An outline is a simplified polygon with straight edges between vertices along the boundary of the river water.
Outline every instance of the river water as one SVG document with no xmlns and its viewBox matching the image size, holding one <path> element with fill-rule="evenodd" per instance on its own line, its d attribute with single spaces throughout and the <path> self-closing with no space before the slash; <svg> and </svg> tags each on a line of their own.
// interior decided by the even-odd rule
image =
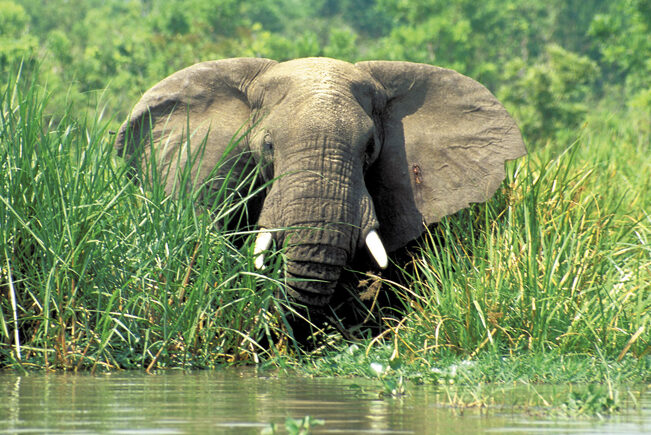
<svg viewBox="0 0 651 435">
<path fill-rule="evenodd" d="M 577 419 L 541 417 L 545 413 L 525 412 L 504 406 L 464 409 L 443 405 L 450 402 L 450 393 L 431 386 L 408 386 L 407 395 L 400 398 L 379 398 L 377 394 L 382 388 L 379 382 L 354 379 L 297 377 L 286 375 L 277 376 L 251 369 L 229 369 L 225 370 L 188 372 L 170 371 L 150 375 L 140 372 L 118 372 L 97 375 L 83 374 L 53 374 L 33 373 L 21 375 L 11 372 L 0 372 L 0 433 L 43 434 L 84 434 L 88 433 L 131 434 L 261 433 L 275 424 L 277 433 L 286 433 L 286 418 L 300 420 L 306 417 L 323 420 L 323 425 L 313 425 L 312 433 L 363 434 L 397 434 L 534 433 L 647 434 L 651 432 L 651 397 L 648 391 L 642 394 L 639 408 L 614 417 Z"/>
</svg>

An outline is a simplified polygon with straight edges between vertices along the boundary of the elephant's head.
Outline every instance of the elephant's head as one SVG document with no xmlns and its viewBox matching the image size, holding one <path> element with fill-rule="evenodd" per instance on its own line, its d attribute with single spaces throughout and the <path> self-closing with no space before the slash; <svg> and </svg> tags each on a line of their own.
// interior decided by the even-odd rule
<svg viewBox="0 0 651 435">
<path fill-rule="evenodd" d="M 267 59 L 243 58 L 204 62 L 175 73 L 146 92 L 117 136 L 117 149 L 130 156 L 137 150 L 145 150 L 140 162 L 147 160 L 152 148 L 156 149 L 162 165 L 172 172 L 194 153 L 177 152 L 186 146 L 189 131 L 191 151 L 205 144 L 202 166 L 194 168 L 200 180 L 208 176 L 225 154 L 253 157 L 266 181 L 273 180 L 262 202 L 250 206 L 249 214 L 257 217 L 260 229 L 293 228 L 289 230 L 262 232 L 256 242 L 257 266 L 262 266 L 264 251 L 275 237 L 277 245 L 286 245 L 286 271 L 289 295 L 309 305 L 325 305 L 335 290 L 342 268 L 367 249 L 380 267 L 386 267 L 386 255 L 421 235 L 426 226 L 473 203 L 490 199 L 504 178 L 504 162 L 526 153 L 519 129 L 496 98 L 482 85 L 451 70 L 416 63 L 373 61 L 354 64 L 326 58 L 308 58 L 279 63 Z M 218 174 L 240 175 L 253 167 L 241 158 L 217 170 Z M 232 150 L 233 138 L 244 132 L 244 136 Z M 144 148 L 131 138 L 145 138 Z M 171 189 L 174 179 L 169 176 L 167 188 Z"/>
</svg>

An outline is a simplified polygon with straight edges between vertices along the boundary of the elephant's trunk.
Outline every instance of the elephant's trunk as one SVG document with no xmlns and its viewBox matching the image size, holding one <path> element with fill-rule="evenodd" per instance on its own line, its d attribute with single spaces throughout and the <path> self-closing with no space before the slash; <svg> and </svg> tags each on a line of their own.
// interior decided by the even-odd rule
<svg viewBox="0 0 651 435">
<path fill-rule="evenodd" d="M 311 305 L 325 305 L 334 292 L 343 267 L 349 263 L 359 246 L 364 226 L 370 219 L 363 216 L 367 213 L 361 199 L 365 190 L 361 165 L 346 146 L 322 141 L 318 143 L 292 147 L 296 152 L 286 156 L 276 156 L 276 173 L 282 174 L 274 184 L 266 199 L 259 222 L 261 227 L 283 229 L 273 233 L 277 246 L 285 248 L 286 274 L 289 295 L 299 301 Z"/>
</svg>

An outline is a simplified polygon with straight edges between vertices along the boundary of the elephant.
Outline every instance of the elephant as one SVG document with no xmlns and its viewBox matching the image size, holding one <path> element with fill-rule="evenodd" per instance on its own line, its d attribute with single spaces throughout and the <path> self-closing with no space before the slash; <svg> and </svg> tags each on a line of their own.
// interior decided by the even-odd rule
<svg viewBox="0 0 651 435">
<path fill-rule="evenodd" d="M 483 85 L 453 70 L 425 64 L 397 61 L 362 61 L 355 64 L 335 59 L 316 57 L 279 62 L 262 58 L 235 58 L 202 62 L 174 73 L 146 91 L 116 135 L 116 150 L 142 171 L 156 153 L 154 166 L 169 174 L 176 174 L 201 147 L 202 163 L 191 166 L 192 177 L 206 182 L 206 199 L 226 181 L 230 190 L 244 189 L 231 181 L 255 173 L 256 182 L 267 187 L 247 203 L 247 219 L 260 230 L 254 245 L 255 267 L 262 269 L 272 243 L 284 249 L 285 290 L 292 300 L 311 308 L 328 306 L 344 268 L 362 256 L 385 269 L 390 254 L 421 236 L 428 226 L 474 203 L 485 202 L 497 191 L 505 176 L 505 162 L 527 154 L 519 128 L 500 102 Z M 165 191 L 172 192 L 178 177 L 166 177 Z"/>
</svg>

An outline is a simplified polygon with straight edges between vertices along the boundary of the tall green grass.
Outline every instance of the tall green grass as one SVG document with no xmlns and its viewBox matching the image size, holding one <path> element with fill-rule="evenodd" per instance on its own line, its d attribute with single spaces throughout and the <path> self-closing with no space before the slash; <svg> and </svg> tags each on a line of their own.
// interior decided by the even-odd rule
<svg viewBox="0 0 651 435">
<path fill-rule="evenodd" d="M 232 234 L 213 224 L 243 206 L 243 200 L 223 191 L 216 196 L 220 208 L 212 215 L 195 206 L 201 188 L 186 169 L 175 195 L 169 198 L 156 182 L 140 184 L 129 179 L 125 163 L 114 155 L 108 121 L 100 116 L 76 119 L 73 107 L 53 118 L 44 112 L 48 95 L 31 80 L 17 75 L 0 93 L 0 367 L 112 368 L 209 367 L 226 362 L 266 360 L 276 362 L 296 354 L 283 314 L 288 308 L 282 296 L 282 254 L 270 257 L 264 275 L 254 270 L 250 233 Z M 450 217 L 431 230 L 409 266 L 404 268 L 404 283 L 383 285 L 383 291 L 394 292 L 402 304 L 381 312 L 386 331 L 364 343 L 369 347 L 391 342 L 395 352 L 426 359 L 446 354 L 472 356 L 488 349 L 501 354 L 555 350 L 614 358 L 649 354 L 651 258 L 649 204 L 650 156 L 648 129 L 625 116 L 588 123 L 579 141 L 566 147 L 556 144 L 532 151 L 527 158 L 509 164 L 506 184 L 493 200 Z"/>
<path fill-rule="evenodd" d="M 561 152 L 557 145 L 533 151 L 526 160 L 509 164 L 504 189 L 489 203 L 475 206 L 445 220 L 432 230 L 408 272 L 410 286 L 396 287 L 408 314 L 395 332 L 415 355 L 426 357 L 445 349 L 463 355 L 475 355 L 484 348 L 502 353 L 559 351 L 622 359 L 626 355 L 639 357 L 649 354 L 651 318 L 651 218 L 648 213 L 650 202 L 651 162 L 648 129 L 645 135 L 631 120 L 621 119 L 605 128 L 603 120 L 595 117 L 584 129 L 581 137 Z"/>
<path fill-rule="evenodd" d="M 212 223 L 240 206 L 240 199 L 225 195 L 216 216 L 195 207 L 195 190 L 179 188 L 173 201 L 154 181 L 149 189 L 129 179 L 125 164 L 114 156 L 112 135 L 107 131 L 108 122 L 99 116 L 92 119 L 75 119 L 72 109 L 58 115 L 58 121 L 50 121 L 44 111 L 47 95 L 30 80 L 19 76 L 0 91 L 0 149 L 0 287 L 4 296 L 0 304 L 0 366 L 87 368 L 147 367 L 173 365 L 210 366 L 222 361 L 253 360 L 273 348 L 261 348 L 259 341 L 277 342 L 284 332 L 276 314 L 281 301 L 272 296 L 280 283 L 255 272 L 247 234 L 242 248 L 232 244 L 233 237 Z"/>
</svg>

